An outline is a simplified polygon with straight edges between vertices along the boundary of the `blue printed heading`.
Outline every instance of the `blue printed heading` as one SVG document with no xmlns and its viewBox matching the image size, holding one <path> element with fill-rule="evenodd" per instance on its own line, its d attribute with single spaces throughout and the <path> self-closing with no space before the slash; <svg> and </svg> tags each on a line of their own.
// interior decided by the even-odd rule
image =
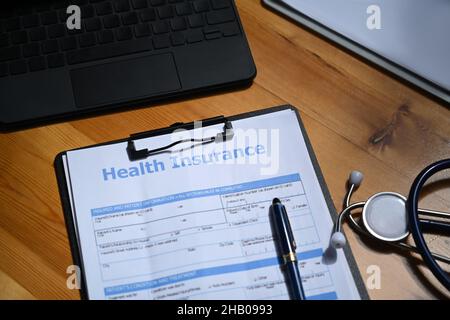
<svg viewBox="0 0 450 320">
<path fill-rule="evenodd" d="M 194 166 L 225 162 L 238 159 L 260 155 L 266 152 L 265 147 L 259 144 L 255 146 L 248 146 L 244 148 L 238 148 L 231 150 L 224 150 L 220 152 L 212 152 L 207 154 L 188 156 L 174 156 L 170 157 L 170 164 L 168 167 L 165 162 L 157 159 L 154 159 L 150 161 L 142 161 L 133 166 L 125 168 L 118 168 L 114 167 L 102 169 L 102 177 L 104 181 L 112 181 L 120 179 L 125 179 L 147 175 L 166 171 L 166 168 L 177 169 Z"/>
</svg>

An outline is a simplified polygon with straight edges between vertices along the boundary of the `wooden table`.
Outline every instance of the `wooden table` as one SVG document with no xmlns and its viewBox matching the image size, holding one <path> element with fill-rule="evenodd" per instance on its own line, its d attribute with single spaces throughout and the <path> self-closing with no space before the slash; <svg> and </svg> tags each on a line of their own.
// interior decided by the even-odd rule
<svg viewBox="0 0 450 320">
<path fill-rule="evenodd" d="M 264 8 L 258 0 L 238 0 L 237 3 L 259 73 L 252 86 L 247 89 L 170 103 L 163 105 L 45 126 L 4 134 L 0 138 L 0 298 L 74 299 L 79 298 L 78 292 L 66 289 L 66 269 L 72 262 L 53 166 L 54 155 L 64 150 L 121 138 L 133 133 L 166 126 L 178 121 L 185 122 L 223 114 L 230 115 L 282 104 L 290 103 L 299 109 L 336 206 L 340 208 L 348 173 L 354 168 L 365 172 L 366 180 L 354 198 L 361 200 L 378 191 L 391 190 L 406 194 L 415 175 L 426 165 L 436 160 L 450 156 L 450 112 L 447 106 L 434 100 L 293 23 Z M 368 291 L 372 299 L 394 299 L 441 298 L 449 296 L 416 257 L 398 254 L 360 238 L 347 230 L 348 237 L 363 278 L 368 279 L 367 267 L 378 265 L 381 271 L 381 289 Z M 430 203 L 442 203 L 442 193 L 429 199 Z"/>
</svg>

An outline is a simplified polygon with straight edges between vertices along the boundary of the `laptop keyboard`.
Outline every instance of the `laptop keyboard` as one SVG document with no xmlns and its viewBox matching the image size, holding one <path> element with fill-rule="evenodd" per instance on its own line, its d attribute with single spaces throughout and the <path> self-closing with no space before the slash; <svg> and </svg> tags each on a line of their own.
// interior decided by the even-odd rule
<svg viewBox="0 0 450 320">
<path fill-rule="evenodd" d="M 77 1 L 58 1 L 52 4 L 31 5 L 0 13 L 0 77 L 10 76 L 97 60 L 146 51 L 162 49 L 178 46 L 188 46 L 195 43 L 239 35 L 240 31 L 231 0 L 79 0 Z M 80 5 L 82 26 L 81 30 L 67 30 L 66 25 L 67 16 L 66 9 L 71 3 Z"/>
</svg>

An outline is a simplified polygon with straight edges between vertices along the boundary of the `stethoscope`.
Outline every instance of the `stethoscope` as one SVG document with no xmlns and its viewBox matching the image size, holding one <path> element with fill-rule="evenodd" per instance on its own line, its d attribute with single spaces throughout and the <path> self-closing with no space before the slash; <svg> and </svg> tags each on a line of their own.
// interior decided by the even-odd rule
<svg viewBox="0 0 450 320">
<path fill-rule="evenodd" d="M 423 234 L 424 230 L 444 233 L 450 235 L 450 224 L 439 220 L 435 220 L 431 218 L 439 218 L 450 219 L 450 213 L 418 208 L 419 194 L 426 181 L 437 172 L 450 168 L 450 158 L 435 163 L 424 169 L 417 177 L 412 185 L 408 198 L 394 192 L 381 192 L 373 195 L 367 201 L 350 204 L 351 196 L 360 185 L 363 179 L 363 174 L 357 171 L 351 172 L 348 182 L 348 187 L 344 202 L 344 209 L 339 213 L 330 242 L 331 246 L 336 249 L 345 247 L 346 239 L 341 230 L 343 222 L 346 218 L 353 228 L 359 233 L 382 241 L 394 247 L 419 253 L 427 266 L 438 280 L 450 291 L 450 276 L 439 265 L 436 260 L 450 264 L 450 257 L 431 252 L 426 244 Z M 410 234 L 414 237 L 415 246 L 409 244 L 404 241 Z M 356 221 L 354 210 L 362 208 L 362 214 L 359 209 L 357 214 L 361 213 L 361 217 Z"/>
</svg>

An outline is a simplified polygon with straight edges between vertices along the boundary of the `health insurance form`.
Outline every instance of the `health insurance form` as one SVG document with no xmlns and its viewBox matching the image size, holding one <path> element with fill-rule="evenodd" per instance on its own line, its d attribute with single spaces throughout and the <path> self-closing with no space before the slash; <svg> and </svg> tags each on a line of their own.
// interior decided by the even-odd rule
<svg viewBox="0 0 450 320">
<path fill-rule="evenodd" d="M 235 132 L 233 140 L 200 146 L 186 151 L 160 154 L 139 162 L 130 162 L 125 151 L 126 142 L 68 152 L 63 158 L 71 198 L 71 202 L 87 285 L 89 299 L 289 299 L 287 289 L 277 256 L 269 219 L 269 207 L 274 196 L 280 198 L 287 208 L 296 240 L 300 271 L 307 299 L 360 299 L 347 259 L 340 251 L 336 263 L 324 264 L 322 256 L 328 245 L 333 224 L 294 111 L 283 110 L 278 112 L 232 121 Z M 157 148 L 174 141 L 170 134 L 136 141 L 136 148 Z M 183 135 L 202 134 L 206 137 L 222 132 L 223 124 L 179 133 Z"/>
</svg>

